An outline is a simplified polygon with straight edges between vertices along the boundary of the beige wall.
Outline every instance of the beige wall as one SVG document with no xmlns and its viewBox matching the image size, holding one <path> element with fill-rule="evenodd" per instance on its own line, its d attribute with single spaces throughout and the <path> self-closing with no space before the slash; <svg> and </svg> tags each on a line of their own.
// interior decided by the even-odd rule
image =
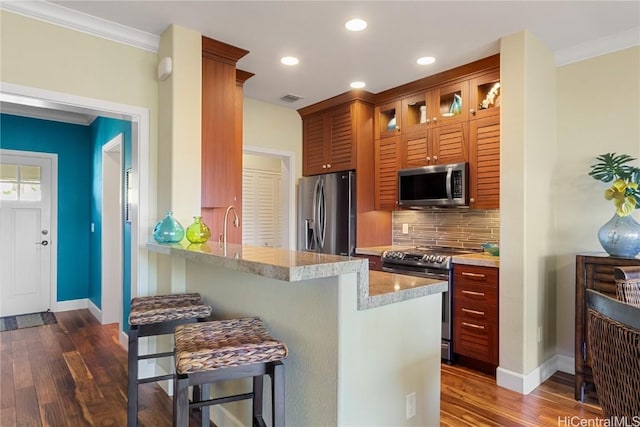
<svg viewBox="0 0 640 427">
<path fill-rule="evenodd" d="M 556 288 L 557 300 L 557 350 L 559 354 L 573 357 L 574 345 L 575 254 L 587 251 L 603 251 L 597 239 L 597 230 L 614 215 L 613 205 L 602 197 L 606 185 L 591 178 L 587 174 L 597 155 L 608 152 L 626 153 L 638 158 L 640 153 L 640 47 L 631 48 L 557 68 L 558 144 L 558 157 L 554 183 L 556 188 L 557 254 Z M 640 217 L 637 211 L 633 215 L 637 221 Z"/>
<path fill-rule="evenodd" d="M 248 146 L 293 152 L 295 156 L 295 168 L 294 172 L 296 180 L 302 173 L 302 121 L 296 110 L 270 104 L 244 97 L 243 124 L 243 145 Z"/>
</svg>

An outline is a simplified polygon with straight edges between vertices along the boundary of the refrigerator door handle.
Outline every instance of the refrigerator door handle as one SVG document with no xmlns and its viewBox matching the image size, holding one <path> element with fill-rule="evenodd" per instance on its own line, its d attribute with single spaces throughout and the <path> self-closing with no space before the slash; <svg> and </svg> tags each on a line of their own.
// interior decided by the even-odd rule
<svg viewBox="0 0 640 427">
<path fill-rule="evenodd" d="M 322 180 L 318 179 L 315 184 L 314 188 L 313 203 L 313 221 L 312 225 L 313 229 L 313 238 L 314 248 L 318 248 L 322 246 L 320 246 L 319 228 L 320 212 L 319 213 L 320 206 L 319 200 L 320 194 L 321 181 Z"/>
<path fill-rule="evenodd" d="M 326 195 L 325 191 L 324 180 L 321 180 L 319 188 L 318 207 L 318 221 L 317 225 L 318 229 L 318 234 L 319 248 L 324 249 L 326 229 Z"/>
</svg>

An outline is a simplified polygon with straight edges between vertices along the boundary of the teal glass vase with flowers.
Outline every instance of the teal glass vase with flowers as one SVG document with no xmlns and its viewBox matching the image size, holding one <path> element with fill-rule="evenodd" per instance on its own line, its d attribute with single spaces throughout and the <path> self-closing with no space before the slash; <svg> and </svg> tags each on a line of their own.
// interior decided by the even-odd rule
<svg viewBox="0 0 640 427">
<path fill-rule="evenodd" d="M 640 168 L 627 164 L 636 159 L 626 154 L 606 153 L 597 157 L 598 163 L 591 166 L 590 176 L 597 180 L 607 183 L 611 183 L 610 187 L 605 190 L 605 199 L 613 201 L 616 210 L 612 218 L 599 229 L 598 238 L 603 248 L 609 255 L 626 258 L 633 258 L 640 253 L 640 226 L 631 215 L 634 210 L 640 207 L 640 194 L 638 190 L 640 179 Z"/>
</svg>

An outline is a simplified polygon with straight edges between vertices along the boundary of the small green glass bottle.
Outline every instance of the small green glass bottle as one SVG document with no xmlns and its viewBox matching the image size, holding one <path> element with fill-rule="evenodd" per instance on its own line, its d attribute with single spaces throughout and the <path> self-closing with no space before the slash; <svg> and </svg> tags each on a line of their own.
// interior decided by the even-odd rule
<svg viewBox="0 0 640 427">
<path fill-rule="evenodd" d="M 210 238 L 211 234 L 210 230 L 206 224 L 202 220 L 202 216 L 194 216 L 194 221 L 191 225 L 187 227 L 186 234 L 187 240 L 192 243 L 204 243 Z"/>
</svg>

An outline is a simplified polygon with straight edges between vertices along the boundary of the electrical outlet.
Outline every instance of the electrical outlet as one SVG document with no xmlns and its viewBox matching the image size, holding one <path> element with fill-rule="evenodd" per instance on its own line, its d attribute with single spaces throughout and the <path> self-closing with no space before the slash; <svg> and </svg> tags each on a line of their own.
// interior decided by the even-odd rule
<svg viewBox="0 0 640 427">
<path fill-rule="evenodd" d="M 402 226 L 402 234 L 408 234 L 409 232 L 408 225 L 407 223 L 403 223 Z"/>
<path fill-rule="evenodd" d="M 542 327 L 540 326 L 539 325 L 537 333 L 538 343 L 542 342 Z"/>
<path fill-rule="evenodd" d="M 417 393 L 413 392 L 406 396 L 406 418 L 407 420 L 415 416 L 416 414 L 416 394 Z"/>
<path fill-rule="evenodd" d="M 94 233 L 95 231 L 95 224 L 93 223 L 90 224 L 90 229 L 91 233 Z"/>
</svg>

